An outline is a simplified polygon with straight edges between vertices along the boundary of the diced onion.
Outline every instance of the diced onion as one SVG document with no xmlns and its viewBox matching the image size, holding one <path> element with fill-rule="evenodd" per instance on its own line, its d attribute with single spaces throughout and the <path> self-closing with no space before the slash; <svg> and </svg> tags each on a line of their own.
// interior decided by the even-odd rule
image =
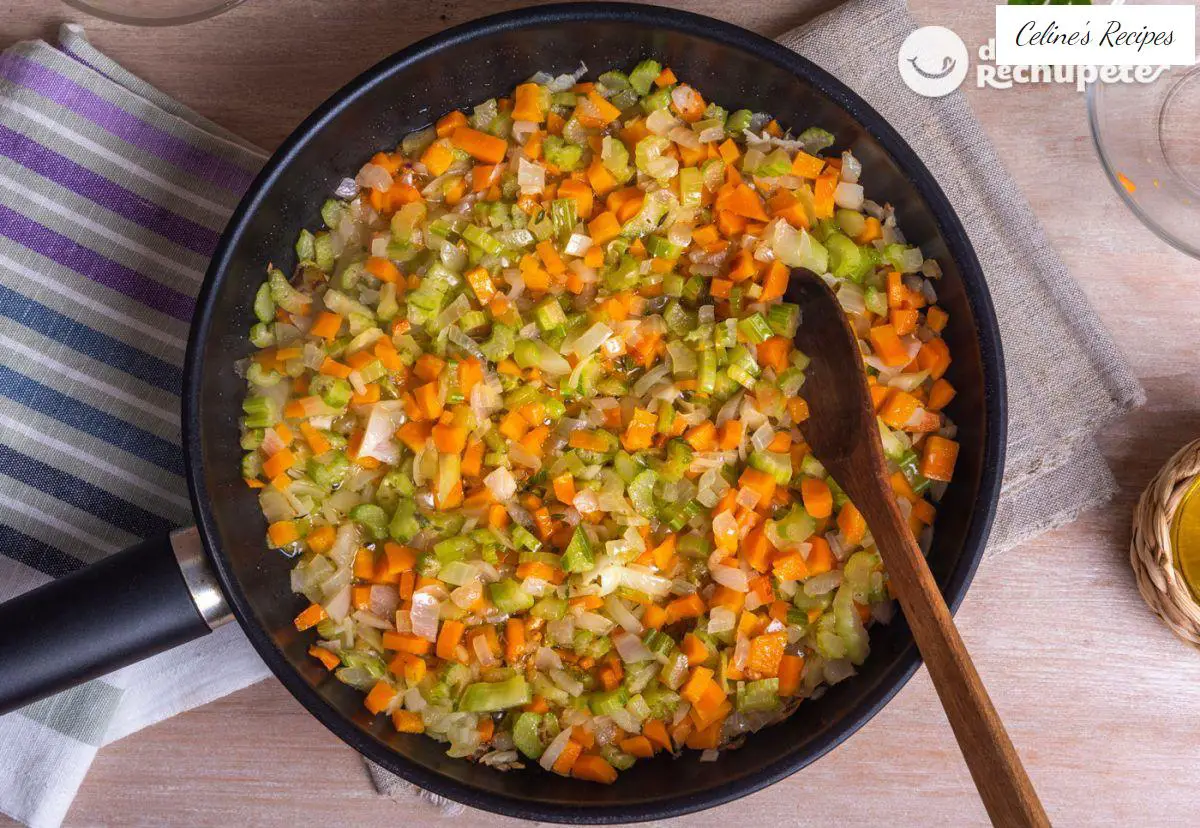
<svg viewBox="0 0 1200 828">
<path fill-rule="evenodd" d="M 571 738 L 572 734 L 572 728 L 565 728 L 553 739 L 547 747 L 538 761 L 541 766 L 547 771 L 551 771 Z"/>
<path fill-rule="evenodd" d="M 582 694 L 584 687 L 581 682 L 575 679 L 563 670 L 551 670 L 550 677 L 554 684 L 572 696 L 577 697 Z"/>
<path fill-rule="evenodd" d="M 654 658 L 653 654 L 642 642 L 637 636 L 627 633 L 622 633 L 612 637 L 613 643 L 622 659 L 627 663 L 637 663 L 650 660 Z"/>
<path fill-rule="evenodd" d="M 515 495 L 517 484 L 515 479 L 510 471 L 503 467 L 497 467 L 482 480 L 498 503 L 510 500 Z"/>
<path fill-rule="evenodd" d="M 562 662 L 560 657 L 553 649 L 544 646 L 538 648 L 535 658 L 535 665 L 537 669 L 545 672 L 562 669 Z"/>
<path fill-rule="evenodd" d="M 838 183 L 834 193 L 834 198 L 835 204 L 839 207 L 853 210 L 857 210 L 861 208 L 864 200 L 864 194 L 863 187 L 858 184 L 843 181 Z"/>
<path fill-rule="evenodd" d="M 709 569 L 714 581 L 738 592 L 748 592 L 749 588 L 747 574 L 740 569 L 723 565 L 719 565 Z"/>
<path fill-rule="evenodd" d="M 489 667 L 495 665 L 498 661 L 492 652 L 484 635 L 475 635 L 472 641 L 472 648 L 481 667 Z"/>
<path fill-rule="evenodd" d="M 736 613 L 726 607 L 716 606 L 711 609 L 707 629 L 708 633 L 714 635 L 726 632 L 734 629 L 736 625 L 737 619 Z"/>
<path fill-rule="evenodd" d="M 425 590 L 419 590 L 413 594 L 410 617 L 414 635 L 419 636 L 431 642 L 436 641 L 440 614 L 440 602 Z"/>
</svg>

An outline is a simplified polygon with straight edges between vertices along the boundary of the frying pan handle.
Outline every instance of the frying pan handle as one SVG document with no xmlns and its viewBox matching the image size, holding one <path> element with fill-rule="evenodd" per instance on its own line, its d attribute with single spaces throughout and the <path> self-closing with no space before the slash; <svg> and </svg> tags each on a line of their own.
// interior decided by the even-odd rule
<svg viewBox="0 0 1200 828">
<path fill-rule="evenodd" d="M 85 568 L 0 604 L 0 715 L 204 635 L 231 617 L 223 596 L 210 571 L 195 527 L 154 537 Z"/>
</svg>

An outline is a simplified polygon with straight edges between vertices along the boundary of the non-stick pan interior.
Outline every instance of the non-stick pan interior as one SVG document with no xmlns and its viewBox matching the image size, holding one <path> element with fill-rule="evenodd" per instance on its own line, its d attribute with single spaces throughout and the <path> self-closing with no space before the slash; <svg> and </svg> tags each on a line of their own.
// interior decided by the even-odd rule
<svg viewBox="0 0 1200 828">
<path fill-rule="evenodd" d="M 468 804 L 532 818 L 579 821 L 622 821 L 671 815 L 711 805 L 757 789 L 816 758 L 844 738 L 897 691 L 916 666 L 916 652 L 903 619 L 872 631 L 872 654 L 863 669 L 781 725 L 762 731 L 713 763 L 700 763 L 697 754 L 640 762 L 610 787 L 583 783 L 531 769 L 507 774 L 444 756 L 444 747 L 424 737 L 396 734 L 382 717 L 373 720 L 363 708 L 361 694 L 336 682 L 306 651 L 310 635 L 296 633 L 291 621 L 305 601 L 288 590 L 290 561 L 264 548 L 264 524 L 254 496 L 239 478 L 238 418 L 243 386 L 232 365 L 250 352 L 251 299 L 270 261 L 291 270 L 293 241 L 300 228 L 318 226 L 320 203 L 376 150 L 395 147 L 402 136 L 446 112 L 503 94 L 537 71 L 570 72 L 583 62 L 593 75 L 612 67 L 627 69 L 646 56 L 660 59 L 714 102 L 768 112 L 793 130 L 820 124 L 862 160 L 867 197 L 895 204 L 904 231 L 943 267 L 939 301 L 951 314 L 946 336 L 955 359 L 948 378 L 960 392 L 950 409 L 962 446 L 956 480 L 939 510 L 930 566 L 954 606 L 961 597 L 980 555 L 999 486 L 1003 398 L 995 324 L 977 263 L 932 179 L 877 116 L 823 73 L 769 41 L 705 18 L 645 7 L 572 6 L 531 10 L 460 28 L 404 52 L 371 71 L 306 122 L 273 160 L 233 221 L 209 274 L 208 304 L 196 326 L 189 377 L 188 447 L 203 528 L 240 618 L 262 655 L 300 700 L 343 738 L 387 767 Z"/>
</svg>

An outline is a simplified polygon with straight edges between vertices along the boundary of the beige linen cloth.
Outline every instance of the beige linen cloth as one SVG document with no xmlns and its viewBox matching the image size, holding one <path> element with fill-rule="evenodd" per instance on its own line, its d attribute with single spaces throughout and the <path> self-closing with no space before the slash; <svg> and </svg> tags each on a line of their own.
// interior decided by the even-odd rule
<svg viewBox="0 0 1200 828">
<path fill-rule="evenodd" d="M 986 553 L 992 556 L 1047 530 L 1073 521 L 1080 513 L 1110 500 L 1117 485 L 1093 438 L 1097 430 L 1145 401 L 1144 391 L 1057 254 L 960 92 L 936 99 L 920 97 L 903 83 L 897 69 L 897 56 L 904 39 L 917 28 L 904 0 L 851 0 L 778 38 L 780 43 L 813 60 L 859 94 L 899 132 L 934 175 L 964 225 L 983 268 L 999 321 L 1006 364 L 1009 414 L 1008 451 L 1000 503 Z M 367 763 L 379 792 L 391 795 L 410 795 L 413 786 Z"/>
</svg>

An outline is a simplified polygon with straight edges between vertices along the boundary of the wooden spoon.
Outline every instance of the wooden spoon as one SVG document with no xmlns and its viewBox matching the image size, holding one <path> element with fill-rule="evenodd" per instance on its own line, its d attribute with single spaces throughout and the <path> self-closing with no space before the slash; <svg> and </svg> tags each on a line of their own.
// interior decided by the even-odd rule
<svg viewBox="0 0 1200 828">
<path fill-rule="evenodd" d="M 837 298 L 821 278 L 806 270 L 794 269 L 785 299 L 800 306 L 800 325 L 795 338 L 796 346 L 811 358 L 803 391 L 811 415 L 800 427 L 812 451 L 862 513 L 872 533 L 888 575 L 890 588 L 900 603 L 989 816 L 996 826 L 1049 826 L 1049 822 L 1034 789 L 978 675 L 924 557 L 897 506 L 891 485 L 859 347 Z"/>
</svg>

